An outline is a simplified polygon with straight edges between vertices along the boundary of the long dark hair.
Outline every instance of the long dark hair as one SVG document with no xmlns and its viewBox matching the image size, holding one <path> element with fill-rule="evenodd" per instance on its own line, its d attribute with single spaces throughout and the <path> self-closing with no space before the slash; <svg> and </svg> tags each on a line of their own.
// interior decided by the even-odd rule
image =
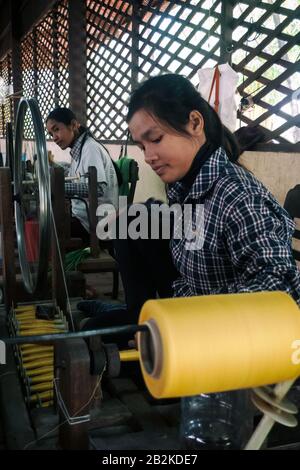
<svg viewBox="0 0 300 470">
<path fill-rule="evenodd" d="M 48 115 L 45 122 L 47 123 L 50 119 L 57 121 L 57 122 L 65 124 L 67 126 L 71 124 L 73 120 L 79 121 L 78 120 L 75 114 L 71 109 L 64 107 L 57 107 L 52 110 Z M 80 125 L 79 130 L 78 128 L 79 134 L 77 135 L 80 135 L 87 130 L 84 126 Z"/>
<path fill-rule="evenodd" d="M 71 109 L 63 107 L 57 107 L 51 111 L 48 115 L 46 119 L 46 123 L 51 119 L 64 124 L 67 126 L 71 124 L 72 120 L 78 121 L 75 114 Z M 86 134 L 81 144 L 80 155 L 82 149 L 85 142 L 86 137 L 91 137 L 103 147 L 109 156 L 111 155 L 108 150 L 102 143 L 97 140 L 94 136 L 88 129 L 81 125 L 80 125 L 79 129 L 79 133 L 77 137 L 85 132 Z M 115 170 L 119 187 L 122 183 L 122 176 L 118 167 L 110 156 L 112 163 Z"/>
<path fill-rule="evenodd" d="M 127 123 L 131 119 L 134 113 L 141 109 L 144 109 L 174 130 L 182 134 L 187 134 L 185 127 L 189 120 L 191 110 L 197 110 L 202 114 L 204 121 L 204 129 L 207 141 L 217 147 L 223 146 L 229 158 L 232 162 L 236 162 L 240 154 L 240 150 L 237 142 L 233 134 L 224 126 L 215 110 L 202 98 L 200 94 L 190 82 L 182 76 L 175 74 L 167 74 L 150 78 L 134 91 L 129 102 L 127 118 Z"/>
<path fill-rule="evenodd" d="M 70 125 L 73 120 L 77 120 L 75 113 L 70 109 L 65 107 L 58 107 L 54 109 L 47 115 L 46 122 L 51 119 L 62 123 L 66 125 Z"/>
</svg>

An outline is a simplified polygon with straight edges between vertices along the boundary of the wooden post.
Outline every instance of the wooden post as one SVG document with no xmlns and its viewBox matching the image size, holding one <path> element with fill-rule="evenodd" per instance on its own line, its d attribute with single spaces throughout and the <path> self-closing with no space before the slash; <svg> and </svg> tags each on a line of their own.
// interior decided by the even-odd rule
<svg viewBox="0 0 300 470">
<path fill-rule="evenodd" d="M 95 382 L 90 375 L 90 358 L 87 346 L 83 339 L 70 339 L 57 342 L 55 345 L 55 375 L 61 399 L 70 417 L 79 417 L 89 414 L 91 397 L 93 392 L 91 384 Z M 60 424 L 62 424 L 59 429 L 59 444 L 62 449 L 67 450 L 87 450 L 89 447 L 88 433 L 89 421 L 76 424 L 69 424 L 59 404 L 59 396 L 58 403 L 60 410 Z"/>
<path fill-rule="evenodd" d="M 52 227 L 52 286 L 53 298 L 56 299 L 57 305 L 66 313 L 66 295 L 63 276 L 64 272 L 60 262 L 64 263 L 65 247 L 65 197 L 64 174 L 63 168 L 53 168 L 51 171 L 51 189 L 53 213 L 56 227 L 56 233 L 58 238 L 61 257 L 60 257 L 56 240 L 56 236 L 54 231 L 54 227 Z"/>
<path fill-rule="evenodd" d="M 97 190 L 97 171 L 95 167 L 89 167 L 88 171 L 89 175 L 89 207 L 90 229 L 90 241 L 91 255 L 96 258 L 99 254 L 99 242 L 96 234 L 97 218 L 96 213 L 98 205 Z"/>
<path fill-rule="evenodd" d="M 220 57 L 223 64 L 227 62 L 231 65 L 232 45 L 233 18 L 234 0 L 222 0 L 221 25 L 221 46 L 220 48 L 221 52 Z"/>
<path fill-rule="evenodd" d="M 19 6 L 17 1 L 15 0 L 10 2 L 11 37 L 10 36 L 12 55 L 12 68 L 13 90 L 15 94 L 21 95 L 23 91 L 22 76 L 22 66 L 21 51 L 20 28 L 20 23 Z M 15 120 L 20 97 L 19 97 L 13 102 Z"/>
<path fill-rule="evenodd" d="M 69 46 L 69 82 L 70 106 L 80 123 L 84 126 L 86 126 L 87 120 L 87 111 L 86 107 L 87 99 L 86 93 L 87 87 L 86 54 L 86 4 L 85 0 L 73 0 L 68 2 L 69 14 L 69 34 L 68 38 Z"/>
<path fill-rule="evenodd" d="M 7 311 L 8 312 L 12 304 L 16 290 L 15 256 L 14 241 L 13 204 L 10 168 L 6 167 L 0 169 L 0 210 L 1 232 L 2 256 L 4 287 L 4 291 L 5 303 Z"/>
</svg>

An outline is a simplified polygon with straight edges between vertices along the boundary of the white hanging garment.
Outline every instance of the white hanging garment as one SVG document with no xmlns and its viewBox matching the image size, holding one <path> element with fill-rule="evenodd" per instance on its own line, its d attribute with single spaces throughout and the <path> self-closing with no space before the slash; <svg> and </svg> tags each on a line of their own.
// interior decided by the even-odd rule
<svg viewBox="0 0 300 470">
<path fill-rule="evenodd" d="M 228 63 L 219 65 L 215 68 L 205 68 L 198 70 L 199 84 L 198 90 L 203 98 L 211 104 L 218 113 L 222 122 L 227 128 L 233 132 L 236 130 L 237 122 L 237 110 L 240 99 L 236 91 L 238 80 L 238 75 Z"/>
</svg>

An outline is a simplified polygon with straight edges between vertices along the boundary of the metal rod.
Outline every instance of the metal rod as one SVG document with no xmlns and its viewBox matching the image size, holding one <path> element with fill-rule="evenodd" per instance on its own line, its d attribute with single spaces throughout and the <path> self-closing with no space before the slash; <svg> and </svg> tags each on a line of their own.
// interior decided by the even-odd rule
<svg viewBox="0 0 300 470">
<path fill-rule="evenodd" d="M 148 331 L 148 327 L 145 325 L 124 325 L 126 326 L 109 327 L 111 328 L 89 330 L 85 331 L 69 333 L 48 334 L 40 335 L 8 337 L 4 337 L 0 338 L 0 340 L 6 344 L 17 344 L 36 343 L 49 342 L 67 339 L 84 338 L 99 335 L 103 336 L 107 335 L 120 334 L 132 333 L 133 334 L 139 331 Z"/>
<path fill-rule="evenodd" d="M 38 179 L 33 179 L 35 180 L 23 180 L 21 183 L 21 184 L 26 186 L 35 185 L 37 186 L 38 184 Z M 80 181 L 80 177 L 78 174 L 77 176 L 65 177 L 64 180 L 67 181 Z M 86 176 L 89 174 L 84 174 L 86 175 L 82 175 L 82 176 Z M 13 180 L 11 184 L 14 185 L 14 184 Z"/>
</svg>

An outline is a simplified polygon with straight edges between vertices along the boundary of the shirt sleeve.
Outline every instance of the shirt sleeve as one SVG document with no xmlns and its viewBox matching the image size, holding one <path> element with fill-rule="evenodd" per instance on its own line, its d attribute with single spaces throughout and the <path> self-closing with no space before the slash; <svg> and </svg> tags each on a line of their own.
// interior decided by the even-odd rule
<svg viewBox="0 0 300 470">
<path fill-rule="evenodd" d="M 239 274 L 240 283 L 230 284 L 211 293 L 224 293 L 266 291 L 278 290 L 288 292 L 299 304 L 300 294 L 300 276 L 293 258 L 291 248 L 291 242 L 294 225 L 285 212 L 280 206 L 276 206 L 269 200 L 256 195 L 241 194 L 239 198 L 233 202 L 226 216 L 224 227 L 225 244 L 234 267 Z"/>
<path fill-rule="evenodd" d="M 89 194 L 89 187 L 88 183 L 76 182 L 65 182 L 65 193 L 67 196 L 71 196 L 75 195 L 82 198 L 88 198 Z M 97 184 L 97 196 L 100 197 L 104 194 L 105 183 L 99 182 Z"/>
<path fill-rule="evenodd" d="M 172 286 L 173 290 L 173 296 L 176 297 L 188 297 L 195 296 L 196 294 L 192 292 L 191 288 L 190 287 L 187 283 L 185 279 L 181 277 L 180 277 L 174 281 Z"/>
</svg>

